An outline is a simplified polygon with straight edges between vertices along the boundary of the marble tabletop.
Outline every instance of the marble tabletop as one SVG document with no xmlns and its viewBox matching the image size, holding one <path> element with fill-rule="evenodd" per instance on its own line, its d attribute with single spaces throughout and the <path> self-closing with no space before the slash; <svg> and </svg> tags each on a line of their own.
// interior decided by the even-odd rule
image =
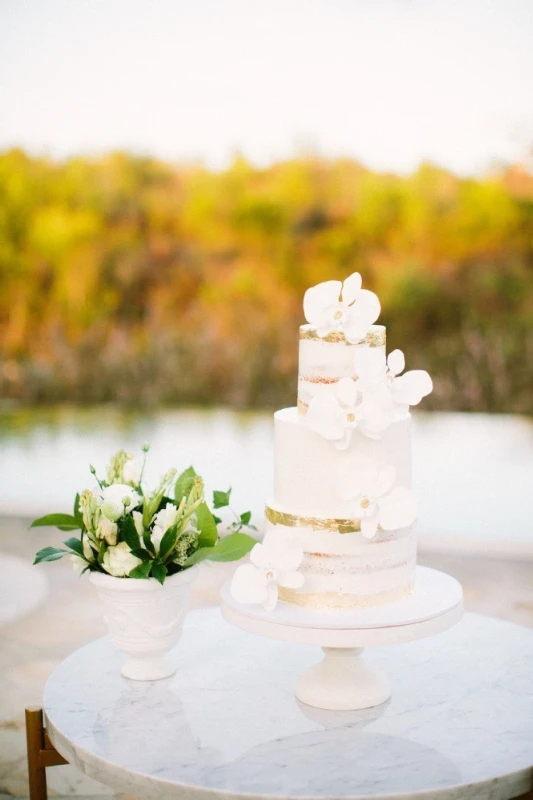
<svg viewBox="0 0 533 800">
<path fill-rule="evenodd" d="M 151 683 L 130 682 L 118 673 L 122 657 L 105 637 L 75 652 L 55 669 L 45 687 L 44 704 L 50 738 L 61 754 L 86 774 L 114 788 L 149 800 L 235 798 L 380 798 L 384 800 L 501 800 L 518 796 L 533 788 L 533 630 L 469 613 L 452 629 L 425 640 L 367 651 L 367 660 L 387 670 L 394 689 L 391 700 L 379 707 L 356 712 L 328 712 L 298 704 L 293 695 L 294 682 L 302 670 L 321 659 L 320 649 L 260 638 L 228 625 L 217 608 L 189 613 L 183 637 L 173 654 L 179 666 L 174 677 Z"/>
</svg>

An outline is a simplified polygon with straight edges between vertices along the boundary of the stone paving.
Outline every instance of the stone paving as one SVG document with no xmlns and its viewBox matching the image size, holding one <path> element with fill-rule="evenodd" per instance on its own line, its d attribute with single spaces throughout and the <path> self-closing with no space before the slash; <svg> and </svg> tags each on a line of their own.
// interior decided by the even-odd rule
<svg viewBox="0 0 533 800">
<path fill-rule="evenodd" d="M 106 632 L 98 604 L 88 581 L 77 577 L 66 560 L 34 567 L 48 582 L 48 591 L 44 600 L 40 597 L 36 608 L 0 627 L 0 800 L 28 796 L 24 730 L 24 706 L 41 704 L 43 686 L 54 667 L 73 650 Z M 476 556 L 455 556 L 421 552 L 418 562 L 453 574 L 464 585 L 466 609 L 533 627 L 533 561 L 516 561 Z M 0 553 L 30 564 L 37 549 L 48 544 L 59 545 L 65 535 L 49 529 L 28 532 L 29 519 L 0 518 Z M 49 796 L 76 796 L 77 800 L 104 795 L 113 795 L 112 791 L 89 779 L 70 766 L 48 770 Z M 204 569 L 193 591 L 193 608 L 216 603 L 220 586 L 232 569 L 231 564 Z M 9 584 L 0 571 L 0 596 Z M 24 606 L 31 609 L 29 598 L 24 596 Z M 42 580 L 35 581 L 42 592 Z"/>
</svg>

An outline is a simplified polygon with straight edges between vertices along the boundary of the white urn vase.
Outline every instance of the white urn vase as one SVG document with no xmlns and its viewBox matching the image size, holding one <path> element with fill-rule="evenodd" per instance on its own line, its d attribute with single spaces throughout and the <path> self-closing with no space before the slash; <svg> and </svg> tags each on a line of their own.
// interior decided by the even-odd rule
<svg viewBox="0 0 533 800">
<path fill-rule="evenodd" d="M 114 645 L 128 657 L 121 669 L 122 676 L 134 680 L 157 680 L 173 675 L 177 668 L 167 661 L 166 655 L 179 641 L 188 607 L 191 585 L 197 574 L 197 568 L 193 567 L 167 577 L 163 586 L 154 577 L 146 580 L 115 577 L 98 572 L 90 572 L 90 580 L 96 587 L 104 609 L 105 617 Z"/>
</svg>

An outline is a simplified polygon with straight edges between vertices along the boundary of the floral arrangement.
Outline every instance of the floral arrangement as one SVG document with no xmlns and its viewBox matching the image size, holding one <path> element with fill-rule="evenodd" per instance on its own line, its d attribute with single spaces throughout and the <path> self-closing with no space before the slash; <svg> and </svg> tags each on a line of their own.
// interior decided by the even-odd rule
<svg viewBox="0 0 533 800">
<path fill-rule="evenodd" d="M 287 541 L 286 537 L 278 537 L 271 531 L 265 537 L 262 543 L 256 543 L 250 554 L 250 562 L 237 567 L 231 583 L 231 595 L 239 602 L 243 604 L 260 604 L 268 611 L 273 610 L 277 604 L 280 587 L 291 589 L 297 589 L 302 587 L 304 583 L 304 575 L 299 571 L 304 555 L 303 549 L 298 542 Z"/>
<path fill-rule="evenodd" d="M 362 289 L 362 279 L 360 273 L 354 273 L 343 282 L 334 280 L 323 282 L 307 290 L 304 296 L 304 313 L 306 320 L 316 328 L 317 334 L 321 339 L 334 332 L 342 332 L 349 343 L 358 343 L 364 338 L 369 328 L 378 318 L 381 310 L 379 299 L 373 292 Z"/>
<path fill-rule="evenodd" d="M 227 536 L 220 539 L 217 526 L 222 522 L 209 508 L 204 496 L 204 482 L 191 466 L 178 476 L 175 468 L 167 471 L 155 489 L 149 491 L 142 481 L 149 446 L 143 446 L 144 458 L 135 459 L 121 449 L 110 460 L 104 480 L 97 477 L 95 467 L 89 467 L 97 485 L 76 495 L 73 514 L 50 514 L 35 520 L 31 527 L 54 526 L 63 531 L 80 530 L 80 535 L 64 540 L 66 548 L 46 547 L 37 552 L 34 563 L 58 560 L 68 554 L 76 570 L 82 573 L 88 570 L 106 573 L 114 577 L 140 579 L 154 578 L 163 585 L 166 577 L 191 567 L 204 560 L 224 562 L 238 560 L 249 552 L 258 541 L 242 531 L 246 528 L 256 530 L 250 523 L 251 512 L 237 513 Z M 213 509 L 229 507 L 231 490 L 213 492 Z"/>
</svg>

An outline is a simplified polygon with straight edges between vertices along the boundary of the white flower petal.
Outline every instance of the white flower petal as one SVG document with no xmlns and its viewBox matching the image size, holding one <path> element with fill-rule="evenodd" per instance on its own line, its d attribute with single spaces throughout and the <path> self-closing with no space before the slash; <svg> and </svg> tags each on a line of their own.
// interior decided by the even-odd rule
<svg viewBox="0 0 533 800">
<path fill-rule="evenodd" d="M 376 514 L 370 517 L 366 517 L 361 520 L 361 533 L 365 538 L 370 539 L 374 537 L 377 531 L 378 523 L 378 515 Z"/>
<path fill-rule="evenodd" d="M 363 341 L 368 331 L 369 326 L 358 314 L 355 307 L 351 307 L 348 311 L 345 322 L 342 328 L 347 341 L 353 344 L 359 343 Z"/>
<path fill-rule="evenodd" d="M 271 566 L 270 555 L 264 543 L 257 543 L 252 549 L 249 556 L 251 563 L 257 567 L 264 569 L 269 569 Z"/>
<path fill-rule="evenodd" d="M 264 610 L 270 611 L 274 609 L 277 603 L 278 597 L 278 587 L 276 583 L 272 582 L 268 584 L 266 592 L 266 598 L 263 604 Z"/>
<path fill-rule="evenodd" d="M 161 542 L 165 532 L 161 526 L 155 525 L 151 532 L 151 541 L 154 547 L 156 553 L 159 553 L 160 547 Z"/>
<path fill-rule="evenodd" d="M 279 586 L 291 589 L 297 589 L 302 587 L 305 581 L 304 577 L 300 572 L 296 571 L 283 571 L 279 577 L 277 582 Z"/>
<path fill-rule="evenodd" d="M 416 405 L 420 402 L 422 398 L 430 394 L 433 388 L 432 380 L 427 372 L 423 370 L 412 370 L 394 379 L 391 388 L 392 395 L 394 402 L 399 404 Z"/>
<path fill-rule="evenodd" d="M 355 272 L 344 281 L 342 287 L 342 302 L 349 305 L 355 301 L 362 286 L 362 279 L 359 273 Z"/>
<path fill-rule="evenodd" d="M 371 490 L 372 497 L 379 498 L 387 494 L 393 488 L 396 478 L 396 468 L 392 465 L 385 465 L 379 472 Z"/>
<path fill-rule="evenodd" d="M 132 514 L 136 530 L 141 538 L 144 532 L 143 517 L 141 512 L 137 511 L 133 511 Z"/>
<path fill-rule="evenodd" d="M 395 530 L 407 527 L 415 521 L 417 513 L 417 505 L 412 491 L 405 487 L 395 487 L 389 494 L 379 500 L 379 523 L 384 530 Z"/>
<path fill-rule="evenodd" d="M 342 423 L 342 418 L 341 409 L 333 394 L 329 394 L 317 395 L 311 399 L 305 419 L 306 424 L 314 431 L 324 438 L 332 441 L 341 439 L 344 435 L 344 427 Z"/>
<path fill-rule="evenodd" d="M 355 405 L 357 399 L 358 391 L 356 382 L 351 377 L 344 377 L 335 384 L 334 391 L 337 398 L 344 406 L 351 407 Z"/>
<path fill-rule="evenodd" d="M 404 355 L 402 351 L 397 349 L 390 353 L 387 359 L 387 365 L 391 374 L 394 376 L 398 376 L 405 368 L 405 359 Z"/>
<path fill-rule="evenodd" d="M 341 281 L 326 281 L 308 289 L 305 293 L 303 305 L 304 313 L 307 322 L 313 325 L 319 326 L 325 322 L 324 315 L 324 311 L 330 306 L 338 301 L 342 287 Z"/>
<path fill-rule="evenodd" d="M 357 309 L 360 319 L 364 321 L 366 326 L 368 327 L 376 321 L 380 315 L 381 309 L 380 302 L 376 294 L 368 290 L 361 290 L 357 296 L 355 307 Z"/>
<path fill-rule="evenodd" d="M 239 566 L 234 573 L 230 590 L 233 597 L 237 602 L 244 604 L 262 604 L 267 600 L 268 594 L 268 582 L 263 571 L 248 563 Z"/>
</svg>

